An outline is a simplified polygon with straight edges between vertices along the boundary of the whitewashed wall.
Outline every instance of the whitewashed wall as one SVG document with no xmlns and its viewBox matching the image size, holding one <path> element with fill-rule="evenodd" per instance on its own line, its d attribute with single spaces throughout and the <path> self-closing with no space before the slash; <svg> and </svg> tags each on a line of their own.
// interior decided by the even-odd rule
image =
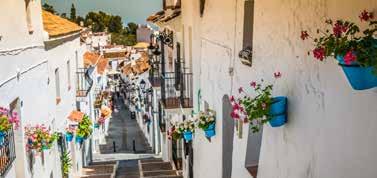
<svg viewBox="0 0 377 178">
<path fill-rule="evenodd" d="M 357 91 L 352 90 L 342 71 L 332 59 L 321 63 L 306 55 L 307 51 L 313 47 L 302 41 L 299 37 L 301 30 L 306 29 L 314 33 L 317 27 L 322 27 L 327 16 L 334 18 L 345 18 L 359 22 L 357 15 L 364 9 L 376 10 L 377 1 L 373 0 L 351 1 L 329 0 L 301 1 L 291 0 L 287 1 L 271 0 L 255 2 L 254 47 L 254 54 L 253 67 L 247 67 L 241 64 L 237 56 L 242 44 L 243 14 L 243 0 L 225 0 L 220 3 L 214 0 L 207 0 L 203 19 L 199 17 L 198 2 L 183 0 L 183 23 L 185 27 L 185 39 L 188 39 L 188 28 L 193 27 L 193 54 L 195 91 L 202 89 L 203 99 L 207 101 L 212 108 L 221 111 L 221 99 L 224 94 L 234 94 L 240 85 L 247 86 L 250 81 L 262 78 L 268 81 L 273 81 L 273 72 L 281 70 L 283 77 L 275 85 L 274 95 L 287 95 L 289 99 L 289 121 L 286 126 L 274 129 L 267 125 L 264 129 L 258 177 L 263 178 L 275 178 L 330 177 L 334 178 L 349 177 L 373 178 L 377 173 L 374 166 L 377 162 L 376 158 L 371 155 L 376 155 L 376 141 L 377 110 L 373 109 L 377 98 L 377 90 Z M 197 136 L 194 142 L 194 177 L 221 177 L 221 163 L 212 159 L 220 160 L 221 154 L 221 131 L 218 127 L 222 122 L 218 120 L 217 135 L 212 143 L 203 143 L 206 141 Z M 245 163 L 248 129 L 244 126 L 243 139 L 234 138 L 232 178 L 251 177 L 245 168 Z M 229 67 L 234 67 L 234 76 L 227 75 Z M 190 49 L 186 47 L 186 59 Z M 217 118 L 222 118 L 220 113 Z"/>
</svg>

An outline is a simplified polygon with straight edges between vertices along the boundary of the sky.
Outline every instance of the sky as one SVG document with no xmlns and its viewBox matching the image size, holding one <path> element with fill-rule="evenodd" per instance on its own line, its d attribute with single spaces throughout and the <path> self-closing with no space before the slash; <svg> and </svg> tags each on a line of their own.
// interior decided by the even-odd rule
<svg viewBox="0 0 377 178">
<path fill-rule="evenodd" d="M 103 11 L 115 15 L 121 16 L 124 23 L 133 22 L 140 24 L 146 24 L 146 18 L 150 15 L 161 10 L 162 8 L 162 0 L 42 0 L 42 3 L 46 2 L 51 5 L 60 13 L 67 13 L 67 16 L 69 16 L 71 5 L 73 2 L 76 8 L 77 14 L 84 17 L 88 12 L 93 11 Z"/>
</svg>

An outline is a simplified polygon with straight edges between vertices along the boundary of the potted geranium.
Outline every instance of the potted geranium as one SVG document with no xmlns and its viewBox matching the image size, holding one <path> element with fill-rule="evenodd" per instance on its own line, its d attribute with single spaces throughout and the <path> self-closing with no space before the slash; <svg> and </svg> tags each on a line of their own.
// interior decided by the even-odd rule
<svg viewBox="0 0 377 178">
<path fill-rule="evenodd" d="M 7 117 L 10 124 L 14 125 L 14 129 L 16 129 L 17 130 L 19 126 L 20 122 L 19 118 L 18 113 L 14 111 L 12 113 L 10 110 L 3 107 L 0 107 L 0 116 L 2 116 Z"/>
<path fill-rule="evenodd" d="M 74 132 L 75 134 L 76 128 L 74 126 L 70 126 L 65 129 L 66 131 L 65 137 L 67 142 L 71 142 L 73 138 Z"/>
<path fill-rule="evenodd" d="M 189 120 L 185 120 L 184 122 L 179 123 L 177 128 L 177 132 L 182 134 L 184 139 L 185 139 L 187 143 L 188 142 L 192 140 L 193 138 L 193 133 L 195 130 L 195 123 L 193 121 Z"/>
<path fill-rule="evenodd" d="M 80 144 L 91 135 L 93 130 L 92 127 L 92 122 L 90 118 L 86 115 L 84 115 L 83 119 L 79 122 L 78 127 L 76 131 L 76 138 L 75 136 L 76 143 L 80 143 Z"/>
<path fill-rule="evenodd" d="M 43 125 L 37 125 L 34 127 L 25 127 L 25 134 L 27 138 L 27 143 L 26 147 L 30 150 L 35 150 L 39 152 L 50 149 L 55 141 L 57 140 L 58 136 L 56 132 L 53 132 L 49 129 Z"/>
<path fill-rule="evenodd" d="M 241 96 L 236 100 L 232 95 L 231 100 L 233 107 L 233 111 L 230 116 L 235 119 L 244 119 L 245 122 L 249 122 L 252 132 L 255 133 L 259 132 L 262 127 L 265 123 L 269 122 L 272 127 L 279 127 L 283 125 L 287 122 L 287 97 L 283 96 L 275 97 L 272 96 L 273 85 L 262 85 L 264 81 L 262 79 L 261 83 L 251 82 L 250 85 L 253 90 L 254 90 L 255 94 L 254 96 L 250 96 L 249 94 L 245 92 L 243 88 L 239 88 L 239 92 Z M 280 72 L 278 75 L 275 73 L 276 78 L 280 77 Z"/>
<path fill-rule="evenodd" d="M 198 128 L 200 128 L 204 131 L 207 138 L 210 138 L 214 136 L 215 134 L 215 127 L 216 119 L 215 121 L 216 115 L 216 113 L 212 110 L 208 110 L 208 112 L 207 113 L 203 112 L 200 112 L 198 116 Z"/>
<path fill-rule="evenodd" d="M 320 36 L 316 38 L 309 35 L 307 31 L 301 31 L 301 39 L 304 40 L 309 38 L 313 39 L 315 46 L 312 52 L 315 58 L 321 61 L 328 57 L 332 57 L 338 61 L 351 85 L 356 90 L 360 90 L 369 89 L 377 86 L 377 40 L 375 37 L 377 30 L 377 21 L 373 20 L 373 13 L 364 10 L 359 17 L 362 22 L 369 22 L 367 28 L 361 32 L 359 26 L 352 22 L 343 20 L 325 20 L 330 29 L 322 30 L 318 29 L 317 32 Z"/>
</svg>

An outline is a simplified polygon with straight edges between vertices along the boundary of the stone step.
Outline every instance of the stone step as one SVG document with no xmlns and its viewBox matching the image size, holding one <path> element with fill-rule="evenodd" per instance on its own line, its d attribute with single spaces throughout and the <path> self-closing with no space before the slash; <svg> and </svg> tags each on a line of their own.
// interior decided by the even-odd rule
<svg viewBox="0 0 377 178">
<path fill-rule="evenodd" d="M 114 169 L 114 165 L 92 165 L 87 167 L 86 167 L 82 169 L 82 174 L 84 175 L 88 175 L 105 174 L 109 174 L 113 173 Z"/>
<path fill-rule="evenodd" d="M 168 170 L 172 170 L 172 167 L 170 163 L 168 162 L 160 162 L 158 163 L 141 163 L 141 168 L 143 172 L 146 171 L 153 171 Z"/>
<path fill-rule="evenodd" d="M 117 175 L 116 178 L 140 178 L 140 176 L 138 175 Z"/>
<path fill-rule="evenodd" d="M 95 165 L 115 165 L 116 163 L 116 161 L 108 161 L 104 162 L 94 162 L 90 163 L 90 166 Z"/>
<path fill-rule="evenodd" d="M 183 178 L 183 176 L 179 176 L 175 175 L 171 176 L 167 175 L 165 176 L 158 176 L 144 177 L 145 178 Z"/>
<path fill-rule="evenodd" d="M 177 176 L 177 172 L 173 170 L 164 170 L 160 171 L 143 171 L 143 176 L 146 177 L 161 176 Z"/>
<path fill-rule="evenodd" d="M 96 174 L 94 175 L 83 175 L 77 176 L 74 178 L 111 178 L 112 176 L 112 174 Z"/>
<path fill-rule="evenodd" d="M 159 163 L 163 162 L 163 160 L 159 158 L 152 158 L 148 159 L 143 159 L 139 161 L 143 164 L 144 163 Z"/>
</svg>

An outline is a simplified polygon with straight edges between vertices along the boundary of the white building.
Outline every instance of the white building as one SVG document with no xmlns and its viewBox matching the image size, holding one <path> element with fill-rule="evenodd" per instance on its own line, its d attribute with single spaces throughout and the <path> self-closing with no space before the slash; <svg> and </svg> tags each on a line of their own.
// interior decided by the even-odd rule
<svg viewBox="0 0 377 178">
<path fill-rule="evenodd" d="M 338 19 L 339 18 L 357 21 L 358 14 L 364 9 L 371 10 L 377 4 L 376 0 L 350 1 L 331 0 L 327 1 L 298 1 L 284 2 L 276 0 L 258 1 L 247 0 L 243 1 L 227 0 L 221 1 L 211 0 L 201 1 L 181 0 L 181 36 L 176 38 L 182 39 L 183 57 L 192 66 L 194 79 L 194 111 L 203 110 L 204 106 L 217 111 L 216 136 L 211 138 L 210 143 L 204 136 L 203 131 L 197 130 L 192 144 L 193 150 L 193 160 L 183 158 L 183 173 L 185 177 L 206 178 L 210 177 L 237 178 L 251 178 L 257 174 L 258 178 L 273 178 L 277 177 L 292 178 L 315 177 L 329 177 L 333 178 L 352 177 L 374 178 L 377 174 L 375 167 L 377 158 L 369 155 L 375 155 L 376 143 L 370 140 L 376 140 L 377 112 L 372 106 L 376 104 L 376 89 L 356 91 L 351 88 L 340 67 L 330 60 L 320 63 L 306 54 L 312 46 L 301 41 L 300 36 L 301 30 L 308 29 L 313 32 L 322 25 L 326 18 Z M 229 96 L 236 95 L 240 86 L 248 86 L 251 81 L 263 79 L 273 83 L 273 73 L 278 71 L 282 72 L 282 77 L 274 86 L 274 96 L 283 95 L 288 97 L 288 124 L 275 129 L 265 124 L 263 133 L 252 134 L 248 125 L 233 121 L 230 116 L 231 108 Z M 249 46 L 253 48 L 252 67 L 244 65 L 238 56 L 239 52 Z M 158 25 L 168 12 L 159 13 L 149 19 Z M 161 148 L 167 150 L 168 160 L 172 160 L 172 147 L 169 145 Z M 165 56 L 165 61 L 169 61 L 170 56 Z M 170 111 L 165 109 L 165 113 Z"/>
</svg>

